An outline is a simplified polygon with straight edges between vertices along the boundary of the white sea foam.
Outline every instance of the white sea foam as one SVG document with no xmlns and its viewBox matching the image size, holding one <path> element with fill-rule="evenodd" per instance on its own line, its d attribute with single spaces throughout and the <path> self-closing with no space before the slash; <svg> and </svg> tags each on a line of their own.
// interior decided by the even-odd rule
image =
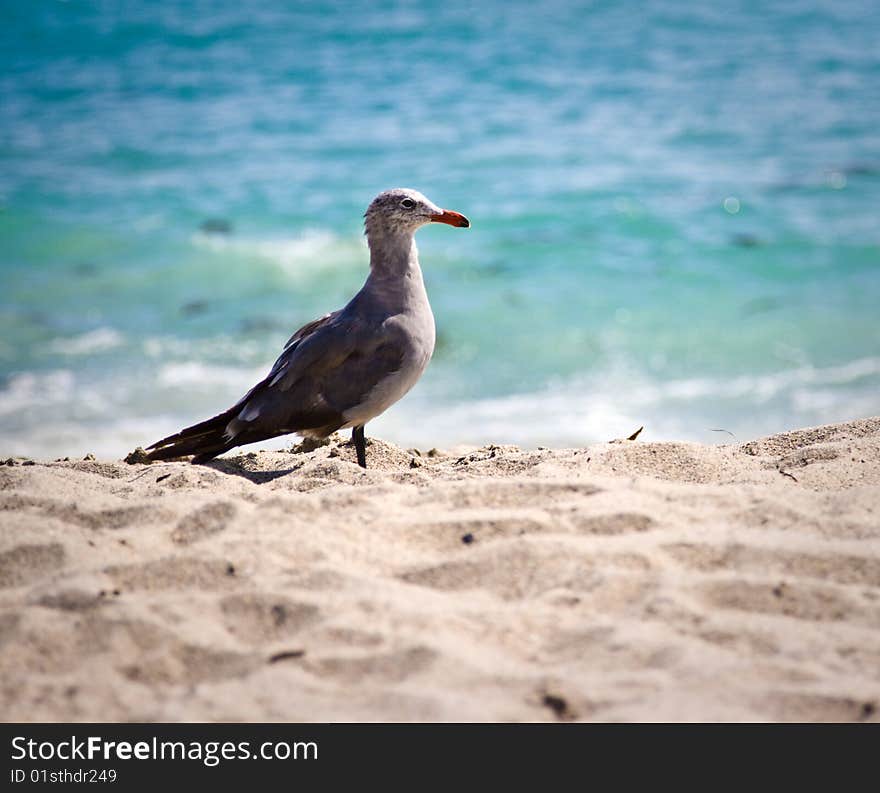
<svg viewBox="0 0 880 793">
<path fill-rule="evenodd" d="M 644 424 L 644 440 L 694 440 L 704 442 L 730 442 L 730 436 L 713 430 L 729 430 L 738 441 L 793 428 L 880 414 L 880 358 L 867 357 L 829 368 L 799 367 L 782 372 L 726 378 L 693 378 L 666 382 L 650 381 L 640 372 L 619 371 L 574 378 L 533 392 L 454 402 L 432 390 L 428 381 L 368 427 L 371 434 L 408 446 L 449 448 L 461 444 L 500 442 L 522 445 L 578 446 L 625 436 Z M 149 377 L 114 372 L 101 382 L 67 369 L 15 374 L 0 392 L 0 453 L 49 457 L 87 453 L 116 457 L 230 406 L 265 373 L 265 367 L 218 365 L 197 361 L 173 361 L 160 365 Z M 279 438 L 254 448 L 284 448 L 293 438 Z"/>
<path fill-rule="evenodd" d="M 880 375 L 880 358 L 869 357 L 826 368 L 802 367 L 777 373 L 726 378 L 695 378 L 665 382 L 649 381 L 637 372 L 618 372 L 577 378 L 533 392 L 449 404 L 431 401 L 418 392 L 372 424 L 372 430 L 402 444 L 432 445 L 497 442 L 515 443 L 523 446 L 548 445 L 579 445 L 625 436 L 644 424 L 646 439 L 727 442 L 730 436 L 717 434 L 718 429 L 730 430 L 740 441 L 786 429 L 880 414 L 880 388 L 868 386 Z"/>
<path fill-rule="evenodd" d="M 296 237 L 269 239 L 239 238 L 233 236 L 199 233 L 192 236 L 193 245 L 219 253 L 243 256 L 255 256 L 278 264 L 289 275 L 295 277 L 311 273 L 349 261 L 356 261 L 365 244 L 362 240 L 351 238 L 342 238 L 326 230 L 310 229 Z"/>
<path fill-rule="evenodd" d="M 161 363 L 166 360 L 191 361 L 195 359 L 221 359 L 228 362 L 244 365 L 256 360 L 265 360 L 270 363 L 269 359 L 274 350 L 267 350 L 265 345 L 254 340 L 247 340 L 225 334 L 211 337 L 195 339 L 186 339 L 175 336 L 151 336 L 143 339 L 141 345 L 144 355 Z"/>
<path fill-rule="evenodd" d="M 728 379 L 716 378 L 700 378 L 639 384 L 630 398 L 637 402 L 649 404 L 667 400 L 687 400 L 717 398 L 729 399 L 736 398 L 748 399 L 759 404 L 800 386 L 846 385 L 865 378 L 880 375 L 880 357 L 867 357 L 836 366 L 821 368 L 806 366 L 780 372 L 758 375 L 743 375 Z"/>
<path fill-rule="evenodd" d="M 111 327 L 101 327 L 69 338 L 57 338 L 50 341 L 47 348 L 50 353 L 72 356 L 88 355 L 102 352 L 119 347 L 124 343 L 123 335 Z"/>
<path fill-rule="evenodd" d="M 44 372 L 23 372 L 12 375 L 8 380 L 5 387 L 0 392 L 0 416 L 10 416 L 35 407 L 50 405 L 75 398 L 74 384 L 75 377 L 72 371 L 64 369 Z"/>
<path fill-rule="evenodd" d="M 161 366 L 156 375 L 156 386 L 168 388 L 193 387 L 214 391 L 220 388 L 247 389 L 268 372 L 268 366 L 257 368 L 247 368 L 215 365 L 194 361 L 169 363 Z"/>
<path fill-rule="evenodd" d="M 105 423 L 99 425 L 92 423 L 71 423 L 62 419 L 45 421 L 31 428 L 27 433 L 2 437 L 2 454 L 9 456 L 25 456 L 38 459 L 51 459 L 68 456 L 76 460 L 91 452 L 101 459 L 120 459 L 138 446 L 144 446 L 180 428 L 179 419 L 169 416 L 143 418 L 108 415 Z"/>
</svg>

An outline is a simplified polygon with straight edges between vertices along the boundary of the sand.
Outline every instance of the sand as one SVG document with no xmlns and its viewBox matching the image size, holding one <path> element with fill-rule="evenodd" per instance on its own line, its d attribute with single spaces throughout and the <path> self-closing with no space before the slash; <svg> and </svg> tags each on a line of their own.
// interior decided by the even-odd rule
<svg viewBox="0 0 880 793">
<path fill-rule="evenodd" d="M 492 446 L 455 454 L 406 451 L 373 439 L 368 449 L 369 471 L 356 467 L 352 446 L 340 440 L 312 451 L 244 453 L 198 467 L 181 462 L 144 465 L 92 460 L 25 463 L 20 457 L 0 467 L 0 713 L 5 721 L 873 721 L 880 719 L 880 417 L 718 446 L 636 440 L 557 450 Z"/>
</svg>

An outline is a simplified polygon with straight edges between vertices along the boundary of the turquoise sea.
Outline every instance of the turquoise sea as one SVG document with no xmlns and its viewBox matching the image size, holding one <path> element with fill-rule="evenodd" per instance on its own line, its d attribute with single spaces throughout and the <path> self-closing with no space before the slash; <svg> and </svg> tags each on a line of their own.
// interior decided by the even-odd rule
<svg viewBox="0 0 880 793">
<path fill-rule="evenodd" d="M 1 3 L 0 59 L 0 455 L 119 455 L 226 408 L 269 368 L 293 328 L 344 303 L 360 286 L 368 270 L 361 215 L 375 193 L 393 186 L 415 187 L 440 205 L 467 214 L 473 228 L 427 227 L 418 234 L 421 257 L 438 327 L 438 349 L 426 375 L 410 395 L 367 428 L 367 433 L 422 447 L 484 442 L 571 445 L 620 437 L 645 424 L 643 438 L 727 442 L 801 426 L 880 414 L 880 15 L 876 2 L 480 2 L 334 3 L 29 0 Z"/>
</svg>

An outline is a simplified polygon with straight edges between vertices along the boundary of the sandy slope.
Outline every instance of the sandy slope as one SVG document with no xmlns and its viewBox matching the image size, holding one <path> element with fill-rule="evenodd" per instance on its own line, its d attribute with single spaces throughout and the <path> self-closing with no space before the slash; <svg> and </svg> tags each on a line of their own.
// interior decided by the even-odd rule
<svg viewBox="0 0 880 793">
<path fill-rule="evenodd" d="M 880 715 L 880 418 L 789 433 L 741 445 L 707 447 L 691 444 L 620 442 L 573 450 L 520 451 L 512 447 L 487 447 L 463 456 L 418 456 L 376 441 L 368 449 L 372 470 L 357 469 L 348 444 L 325 446 L 312 452 L 244 454 L 201 467 L 176 462 L 149 466 L 93 461 L 0 466 L 0 712 L 5 720 L 877 720 Z"/>
</svg>

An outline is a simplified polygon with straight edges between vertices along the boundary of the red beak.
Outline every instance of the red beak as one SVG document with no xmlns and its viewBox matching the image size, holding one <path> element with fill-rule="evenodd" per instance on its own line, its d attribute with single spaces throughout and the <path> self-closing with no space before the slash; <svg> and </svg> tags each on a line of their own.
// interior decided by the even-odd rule
<svg viewBox="0 0 880 793">
<path fill-rule="evenodd" d="M 437 222 L 444 223 L 455 227 L 468 228 L 470 224 L 469 220 L 463 215 L 457 212 L 447 210 L 443 210 L 442 213 L 431 216 L 431 222 Z"/>
</svg>

